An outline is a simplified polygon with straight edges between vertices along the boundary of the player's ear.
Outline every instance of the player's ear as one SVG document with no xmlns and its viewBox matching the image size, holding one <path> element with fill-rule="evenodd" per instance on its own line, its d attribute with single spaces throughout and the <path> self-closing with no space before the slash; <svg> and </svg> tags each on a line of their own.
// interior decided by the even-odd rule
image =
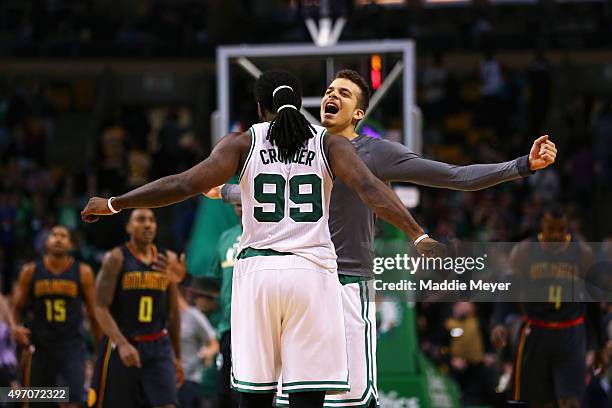
<svg viewBox="0 0 612 408">
<path fill-rule="evenodd" d="M 357 121 L 362 120 L 365 116 L 365 112 L 363 109 L 357 108 L 356 108 L 353 113 L 353 120 Z"/>
</svg>

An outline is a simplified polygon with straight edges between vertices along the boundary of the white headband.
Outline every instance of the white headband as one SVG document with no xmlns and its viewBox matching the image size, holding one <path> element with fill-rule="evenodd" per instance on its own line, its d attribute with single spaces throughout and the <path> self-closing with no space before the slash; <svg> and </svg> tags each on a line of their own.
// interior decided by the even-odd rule
<svg viewBox="0 0 612 408">
<path fill-rule="evenodd" d="M 281 106 L 277 109 L 277 113 L 281 111 L 283 109 L 287 108 L 291 108 L 297 110 L 297 107 L 291 104 L 286 104 Z"/>
<path fill-rule="evenodd" d="M 272 92 L 273 98 L 277 92 L 281 89 L 286 88 L 291 90 L 292 92 L 293 90 L 293 88 L 287 85 L 281 85 L 274 89 L 273 94 Z"/>
</svg>

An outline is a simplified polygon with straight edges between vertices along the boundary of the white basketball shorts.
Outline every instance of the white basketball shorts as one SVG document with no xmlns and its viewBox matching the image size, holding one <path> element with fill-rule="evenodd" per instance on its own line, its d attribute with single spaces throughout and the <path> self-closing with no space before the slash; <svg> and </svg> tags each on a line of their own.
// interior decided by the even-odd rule
<svg viewBox="0 0 612 408">
<path fill-rule="evenodd" d="M 231 319 L 232 367 L 231 383 L 233 388 L 241 392 L 275 392 L 278 385 L 284 392 L 325 391 L 341 392 L 349 389 L 345 329 L 343 318 L 342 291 L 337 274 L 301 257 L 293 255 L 278 255 L 274 256 L 255 256 L 238 260 L 235 265 L 233 274 Z M 282 384 L 278 383 L 282 371 Z"/>
</svg>

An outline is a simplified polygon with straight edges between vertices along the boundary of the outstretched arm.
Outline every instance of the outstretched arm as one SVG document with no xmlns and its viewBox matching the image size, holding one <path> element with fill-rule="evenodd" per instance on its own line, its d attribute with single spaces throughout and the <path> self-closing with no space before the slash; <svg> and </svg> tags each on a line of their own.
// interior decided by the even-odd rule
<svg viewBox="0 0 612 408">
<path fill-rule="evenodd" d="M 535 140 L 529 154 L 510 161 L 500 163 L 478 164 L 462 166 L 426 159 L 412 152 L 403 144 L 384 141 L 378 141 L 372 145 L 372 150 L 376 174 L 382 181 L 399 181 L 432 187 L 466 191 L 474 191 L 490 187 L 500 183 L 528 176 L 534 171 L 547 167 L 555 161 L 557 152 L 555 144 L 545 135 Z M 222 198 L 225 202 L 234 203 L 240 203 L 240 189 L 238 185 L 227 184 L 204 193 L 209 198 Z"/>
<path fill-rule="evenodd" d="M 432 187 L 469 191 L 484 189 L 500 183 L 528 176 L 533 171 L 547 167 L 555 161 L 557 150 L 555 144 L 545 135 L 535 140 L 529 154 L 508 162 L 459 166 L 423 158 L 412 152 L 401 144 L 384 141 L 373 144 L 373 155 L 376 165 L 376 173 L 383 181 L 402 181 Z"/>
<path fill-rule="evenodd" d="M 380 217 L 402 229 L 413 241 L 424 234 L 423 230 L 413 218 L 393 191 L 375 176 L 371 172 L 357 155 L 356 151 L 348 140 L 340 136 L 329 134 L 326 138 L 326 146 L 329 153 L 331 170 L 336 176 L 357 193 L 362 201 L 367 205 Z"/>
<path fill-rule="evenodd" d="M 162 207 L 182 201 L 199 194 L 227 181 L 233 175 L 237 172 L 242 158 L 250 147 L 250 138 L 248 133 L 233 133 L 225 136 L 215 147 L 209 157 L 193 167 L 181 173 L 164 177 L 146 184 L 127 193 L 114 198 L 112 202 L 113 208 L 118 211 L 128 208 L 151 208 Z M 96 222 L 100 216 L 113 214 L 107 204 L 107 199 L 95 197 L 90 199 L 87 205 L 81 214 L 84 222 Z"/>
</svg>

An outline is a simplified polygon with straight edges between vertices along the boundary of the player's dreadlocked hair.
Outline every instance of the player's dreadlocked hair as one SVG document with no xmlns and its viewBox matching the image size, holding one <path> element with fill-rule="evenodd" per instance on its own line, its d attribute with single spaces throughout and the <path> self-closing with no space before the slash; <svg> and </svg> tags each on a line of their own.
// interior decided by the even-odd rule
<svg viewBox="0 0 612 408">
<path fill-rule="evenodd" d="M 261 75 L 255 84 L 254 91 L 256 101 L 262 105 L 265 109 L 276 114 L 275 118 L 271 123 L 268 131 L 267 138 L 272 144 L 277 146 L 285 157 L 292 157 L 315 133 L 314 128 L 300 112 L 302 101 L 302 91 L 300 81 L 290 73 L 283 71 L 267 71 Z"/>
</svg>

